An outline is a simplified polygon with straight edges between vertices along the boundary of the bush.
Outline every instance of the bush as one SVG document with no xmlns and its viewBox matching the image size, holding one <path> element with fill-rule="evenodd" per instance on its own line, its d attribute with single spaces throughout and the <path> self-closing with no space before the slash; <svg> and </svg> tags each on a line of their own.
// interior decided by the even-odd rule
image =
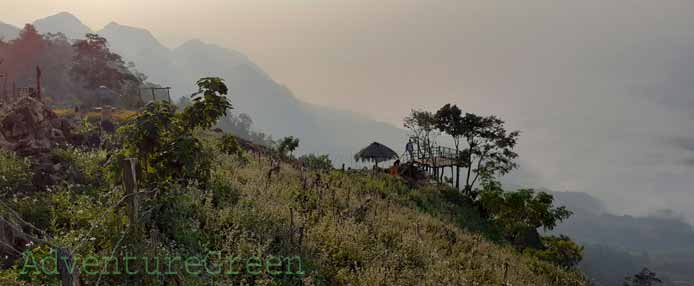
<svg viewBox="0 0 694 286">
<path fill-rule="evenodd" d="M 567 236 L 562 235 L 560 236 L 556 236 L 542 237 L 542 243 L 545 248 L 541 250 L 527 249 L 526 253 L 536 257 L 544 261 L 566 268 L 575 268 L 582 259 L 583 247 L 575 243 Z"/>
<path fill-rule="evenodd" d="M 332 162 L 327 154 L 321 155 L 310 154 L 306 155 L 302 155 L 297 159 L 302 162 L 303 166 L 310 170 L 330 170 L 333 166 Z"/>
<path fill-rule="evenodd" d="M 20 158 L 14 154 L 0 150 L 0 197 L 6 197 L 6 196 L 14 193 L 15 191 L 30 187 L 32 175 L 29 162 L 27 160 Z"/>
</svg>

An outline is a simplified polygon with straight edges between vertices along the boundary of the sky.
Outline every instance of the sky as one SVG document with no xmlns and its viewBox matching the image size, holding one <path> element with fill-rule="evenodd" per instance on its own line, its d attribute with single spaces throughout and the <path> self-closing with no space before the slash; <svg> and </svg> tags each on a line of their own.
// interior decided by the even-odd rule
<svg viewBox="0 0 694 286">
<path fill-rule="evenodd" d="M 0 0 L 0 21 L 17 25 L 63 11 L 72 12 L 95 31 L 112 21 L 148 29 L 170 48 L 190 39 L 197 38 L 245 53 L 278 81 L 292 89 L 296 96 L 308 102 L 350 110 L 400 126 L 402 119 L 411 108 L 435 109 L 448 102 L 457 104 L 468 112 L 497 115 L 506 120 L 509 128 L 522 130 L 519 151 L 528 183 L 557 190 L 588 192 L 606 201 L 609 208 L 625 213 L 646 214 L 665 208 L 675 209 L 694 222 L 694 187 L 694 2 L 687 0 L 592 0 L 570 1 L 542 0 L 515 1 L 467 0 L 201 0 L 196 1 L 130 0 L 79 1 L 75 0 Z"/>
</svg>

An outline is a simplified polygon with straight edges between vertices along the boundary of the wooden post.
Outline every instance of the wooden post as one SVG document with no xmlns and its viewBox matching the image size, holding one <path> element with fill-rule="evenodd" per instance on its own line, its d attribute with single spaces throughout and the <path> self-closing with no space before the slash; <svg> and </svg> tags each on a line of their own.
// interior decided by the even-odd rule
<svg viewBox="0 0 694 286">
<path fill-rule="evenodd" d="M 126 196 L 128 196 L 127 200 L 128 204 L 128 216 L 131 224 L 137 223 L 139 206 L 139 198 L 137 194 L 137 158 L 125 158 L 121 163 L 122 168 L 123 172 L 123 184 Z"/>
<path fill-rule="evenodd" d="M 36 65 L 36 79 L 37 89 L 36 94 L 38 99 L 40 100 L 42 99 L 41 96 L 41 70 L 38 65 L 37 67 Z"/>
<path fill-rule="evenodd" d="M 509 264 L 508 262 L 504 262 L 504 275 L 503 282 L 504 280 L 504 285 L 508 285 L 508 281 L 507 276 L 508 278 L 508 272 Z"/>
<path fill-rule="evenodd" d="M 294 226 L 294 212 L 293 208 L 290 208 L 290 243 L 292 246 L 293 248 L 294 244 L 294 233 L 295 235 Z"/>
<path fill-rule="evenodd" d="M 71 256 L 70 252 L 62 248 L 57 249 L 58 261 L 58 271 L 60 275 L 61 283 L 62 286 L 79 286 L 79 273 L 78 271 L 79 267 L 75 267 L 72 255 Z"/>
</svg>

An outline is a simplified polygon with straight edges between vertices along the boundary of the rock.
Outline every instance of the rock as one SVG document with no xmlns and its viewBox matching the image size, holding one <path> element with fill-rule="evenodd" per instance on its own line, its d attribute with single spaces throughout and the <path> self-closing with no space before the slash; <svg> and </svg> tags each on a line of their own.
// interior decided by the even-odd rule
<svg viewBox="0 0 694 286">
<path fill-rule="evenodd" d="M 73 131 L 76 128 L 68 121 L 60 118 L 42 102 L 36 98 L 25 96 L 10 104 L 0 109 L 0 148 L 15 152 L 24 156 L 34 156 L 47 153 L 53 147 L 57 145 L 71 143 L 74 138 Z"/>
</svg>

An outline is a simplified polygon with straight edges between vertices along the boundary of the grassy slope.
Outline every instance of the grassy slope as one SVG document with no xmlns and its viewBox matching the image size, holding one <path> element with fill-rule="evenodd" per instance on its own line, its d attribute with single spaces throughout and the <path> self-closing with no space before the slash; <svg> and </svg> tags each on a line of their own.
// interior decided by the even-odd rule
<svg viewBox="0 0 694 286">
<path fill-rule="evenodd" d="M 336 170 L 322 177 L 322 181 L 329 182 L 327 188 L 303 188 L 302 173 L 289 165 L 283 165 L 279 178 L 267 185 L 264 175 L 270 167 L 268 159 L 253 160 L 244 168 L 237 168 L 228 157 L 218 171 L 218 176 L 241 192 L 239 204 L 223 208 L 232 212 L 239 211 L 239 206 L 252 206 L 254 215 L 273 218 L 275 226 L 285 230 L 289 227 L 293 208 L 295 228 L 304 227 L 305 238 L 299 252 L 310 260 L 318 273 L 332 285 L 504 285 L 504 264 L 508 264 L 507 280 L 510 285 L 582 285 L 583 281 L 577 274 L 566 272 L 519 255 L 510 247 L 490 242 L 487 237 L 494 237 L 470 206 L 454 191 L 447 187 L 427 185 L 411 190 L 401 180 L 387 176 L 358 173 L 345 174 Z M 306 174 L 310 184 L 316 174 Z"/>
<path fill-rule="evenodd" d="M 267 157 L 247 154 L 248 162 L 244 164 L 237 157 L 218 154 L 213 172 L 213 183 L 208 190 L 186 189 L 169 214 L 170 222 L 161 222 L 159 230 L 131 231 L 122 224 L 127 221 L 124 209 L 118 209 L 102 218 L 105 209 L 122 196 L 101 164 L 106 152 L 61 151 L 61 156 L 70 159 L 72 173 L 80 173 L 81 182 L 54 188 L 49 195 L 40 194 L 19 201 L 14 204 L 26 219 L 53 234 L 56 243 L 72 247 L 81 244 L 80 254 L 110 255 L 114 245 L 126 245 L 131 252 L 154 256 L 200 252 L 196 248 L 210 249 L 247 256 L 252 254 L 264 257 L 269 255 L 302 256 L 308 274 L 301 278 L 276 279 L 266 274 L 259 276 L 238 278 L 244 281 L 264 285 L 366 285 L 585 285 L 581 277 L 516 253 L 511 247 L 489 241 L 495 237 L 466 202 L 450 188 L 430 185 L 410 189 L 398 179 L 386 176 L 357 173 L 346 174 L 335 170 L 321 176 L 327 187 L 314 187 L 315 173 L 305 174 L 309 186 L 304 190 L 304 175 L 289 164 L 283 163 L 280 174 L 268 183 L 265 177 L 271 165 Z M 8 272 L 0 275 L 0 285 L 30 285 L 8 281 L 17 277 Z M 166 239 L 159 232 L 175 234 Z M 111 279 L 109 285 L 118 285 L 118 279 Z M 96 277 L 82 277 L 92 282 Z"/>
</svg>

